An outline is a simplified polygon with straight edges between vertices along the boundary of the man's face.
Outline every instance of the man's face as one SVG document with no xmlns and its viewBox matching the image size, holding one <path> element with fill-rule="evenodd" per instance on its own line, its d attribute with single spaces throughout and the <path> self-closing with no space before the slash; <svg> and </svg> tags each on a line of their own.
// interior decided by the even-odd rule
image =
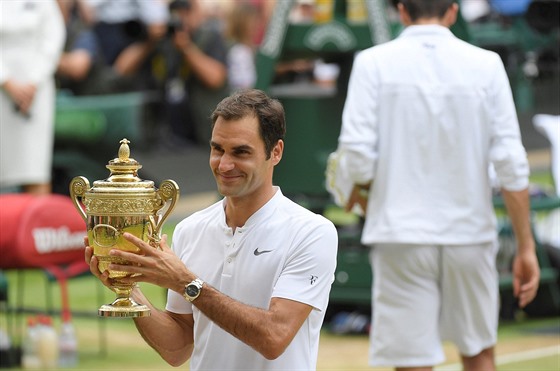
<svg viewBox="0 0 560 371">
<path fill-rule="evenodd" d="M 240 198 L 251 197 L 269 189 L 272 185 L 273 168 L 280 160 L 283 148 L 283 142 L 279 141 L 272 152 L 271 156 L 268 160 L 264 148 L 264 143 L 259 133 L 258 119 L 252 115 L 236 120 L 227 121 L 220 117 L 216 121 L 212 134 L 210 160 L 210 165 L 217 183 L 218 190 L 222 195 L 232 198 Z"/>
</svg>

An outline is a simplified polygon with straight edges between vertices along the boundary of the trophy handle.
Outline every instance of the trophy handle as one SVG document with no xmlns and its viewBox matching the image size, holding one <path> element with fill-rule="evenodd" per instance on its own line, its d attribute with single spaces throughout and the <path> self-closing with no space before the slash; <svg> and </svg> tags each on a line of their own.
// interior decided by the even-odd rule
<svg viewBox="0 0 560 371">
<path fill-rule="evenodd" d="M 155 226 L 155 235 L 158 236 L 160 235 L 161 229 L 165 220 L 173 210 L 178 199 L 180 194 L 179 187 L 175 181 L 171 180 L 164 180 L 161 184 L 157 192 L 160 198 L 163 200 L 164 204 L 171 199 L 171 202 L 165 213 L 163 215 L 157 222 Z"/>
<path fill-rule="evenodd" d="M 90 184 L 87 178 L 81 176 L 77 176 L 72 179 L 69 186 L 70 196 L 74 205 L 86 223 L 87 223 L 87 215 L 78 201 L 78 197 L 83 198 L 87 190 L 90 189 Z"/>
</svg>

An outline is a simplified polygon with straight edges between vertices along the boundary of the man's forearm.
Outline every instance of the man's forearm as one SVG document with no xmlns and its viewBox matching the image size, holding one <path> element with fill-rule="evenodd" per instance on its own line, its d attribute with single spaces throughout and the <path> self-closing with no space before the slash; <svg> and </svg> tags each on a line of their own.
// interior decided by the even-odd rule
<svg viewBox="0 0 560 371">
<path fill-rule="evenodd" d="M 194 73 L 205 85 L 207 87 L 211 89 L 217 89 L 222 87 L 226 83 L 227 75 L 227 70 L 225 65 L 211 57 L 207 55 L 192 42 L 182 50 L 183 56 L 192 69 Z"/>
<path fill-rule="evenodd" d="M 538 260 L 536 253 L 535 241 L 532 233 L 530 217 L 530 205 L 528 191 L 527 189 L 520 191 L 509 191 L 502 189 L 503 196 L 512 225 L 517 244 L 517 253 L 513 261 L 513 295 L 519 299 L 518 305 L 523 308 L 535 298 L 539 285 L 540 270 Z"/>
<path fill-rule="evenodd" d="M 281 355 L 288 346 L 307 317 L 312 309 L 308 305 L 285 299 L 273 298 L 269 309 L 264 309 L 248 305 L 233 299 L 205 283 L 202 293 L 193 303 L 211 320 L 223 329 L 260 353 L 267 359 L 274 359 Z"/>
<path fill-rule="evenodd" d="M 512 224 L 514 234 L 518 244 L 519 253 L 527 252 L 526 249 L 534 250 L 534 241 L 531 227 L 530 214 L 530 203 L 528 189 L 520 191 L 508 191 L 502 188 L 502 196 L 504 200 L 508 214 Z"/>
<path fill-rule="evenodd" d="M 154 45 L 151 41 L 147 41 L 145 42 L 138 42 L 131 45 L 121 52 L 114 64 L 114 68 L 117 73 L 122 76 L 133 76 L 139 69 L 153 49 Z"/>
<path fill-rule="evenodd" d="M 139 317 L 134 319 L 135 326 L 140 334 L 147 344 L 157 351 L 164 360 L 175 367 L 181 365 L 191 357 L 194 341 L 192 327 L 188 328 L 190 325 L 181 320 L 180 315 L 176 318 L 169 312 L 159 310 L 152 305 L 138 287 L 133 290 L 132 299 L 149 307 L 151 314 L 147 317 Z"/>
</svg>

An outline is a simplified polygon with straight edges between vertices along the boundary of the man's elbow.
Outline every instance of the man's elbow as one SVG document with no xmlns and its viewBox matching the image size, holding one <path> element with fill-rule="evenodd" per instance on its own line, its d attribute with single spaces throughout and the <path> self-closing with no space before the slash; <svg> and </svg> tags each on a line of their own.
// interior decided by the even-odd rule
<svg viewBox="0 0 560 371">
<path fill-rule="evenodd" d="M 75 50 L 75 51 L 64 53 L 61 57 L 59 63 L 58 69 L 58 73 L 63 76 L 67 77 L 75 81 L 80 81 L 84 80 L 87 76 L 91 68 L 92 64 L 92 58 L 90 54 L 86 51 L 82 50 Z"/>
<path fill-rule="evenodd" d="M 223 72 L 218 72 L 212 75 L 212 77 L 207 80 L 206 84 L 209 89 L 214 90 L 218 90 L 224 87 L 226 83 L 227 75 L 225 71 Z"/>
<path fill-rule="evenodd" d="M 163 352 L 158 352 L 162 359 L 170 365 L 174 367 L 178 367 L 182 365 L 190 359 L 192 352 L 193 348 L 191 345 L 190 349 L 186 350 L 184 349 L 180 351 L 170 352 L 165 353 Z"/>
<path fill-rule="evenodd" d="M 278 349 L 270 348 L 268 349 L 264 349 L 261 351 L 259 352 L 268 360 L 274 360 L 281 356 L 284 353 L 285 349 L 286 348 Z"/>
<path fill-rule="evenodd" d="M 277 338 L 273 339 L 268 339 L 264 341 L 259 342 L 260 348 L 256 350 L 264 357 L 268 360 L 274 360 L 281 356 L 285 351 L 291 342 L 292 339 L 282 338 Z"/>
<path fill-rule="evenodd" d="M 173 358 L 163 358 L 170 366 L 174 367 L 178 367 L 182 365 L 187 361 L 185 360 L 183 360 L 177 357 Z"/>
</svg>

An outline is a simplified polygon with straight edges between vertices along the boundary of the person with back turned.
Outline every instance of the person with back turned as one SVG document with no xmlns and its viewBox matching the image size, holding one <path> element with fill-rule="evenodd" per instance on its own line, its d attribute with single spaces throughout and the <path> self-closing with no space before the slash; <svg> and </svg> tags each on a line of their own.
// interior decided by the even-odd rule
<svg viewBox="0 0 560 371">
<path fill-rule="evenodd" d="M 513 263 L 513 289 L 521 308 L 534 300 L 539 284 L 539 268 L 530 224 L 528 186 L 529 167 L 525 150 L 522 145 L 518 121 L 506 72 L 498 54 L 469 44 L 455 37 L 449 29 L 457 18 L 458 4 L 451 0 L 402 0 L 397 4 L 401 20 L 406 27 L 396 39 L 360 52 L 353 65 L 337 151 L 346 176 L 352 183 L 346 197 L 346 208 L 351 211 L 358 205 L 366 212 L 361 242 L 372 247 L 371 262 L 373 273 L 373 314 L 369 362 L 373 366 L 392 366 L 400 370 L 430 370 L 445 359 L 441 343 L 449 339 L 459 350 L 465 370 L 495 370 L 494 349 L 497 339 L 499 292 L 495 258 L 498 248 L 489 172 L 490 164 L 495 167 L 517 242 L 517 251 Z"/>
</svg>

